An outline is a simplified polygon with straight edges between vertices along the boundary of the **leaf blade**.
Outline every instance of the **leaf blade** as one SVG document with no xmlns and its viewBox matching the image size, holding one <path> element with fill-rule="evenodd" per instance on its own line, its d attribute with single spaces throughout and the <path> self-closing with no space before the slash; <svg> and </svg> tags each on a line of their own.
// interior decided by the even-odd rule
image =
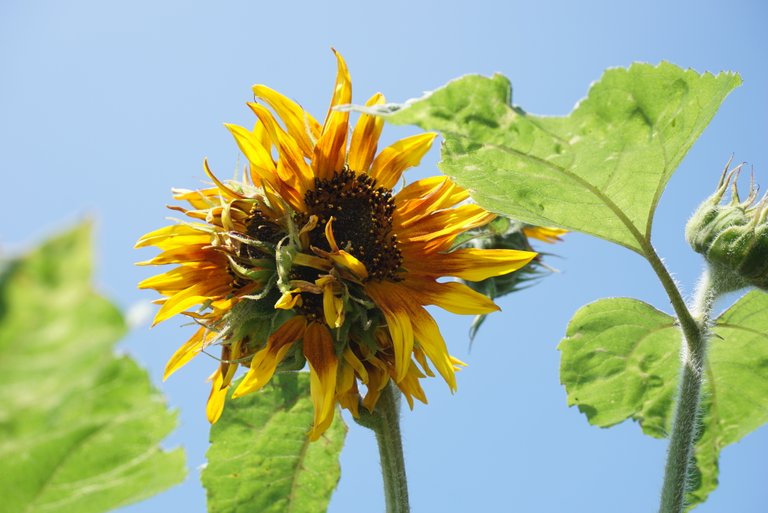
<svg viewBox="0 0 768 513">
<path fill-rule="evenodd" d="M 249 511 L 302 513 L 325 511 L 340 476 L 338 459 L 346 431 L 346 427 L 338 414 L 329 428 L 317 442 L 309 442 L 309 432 L 313 419 L 313 407 L 310 397 L 308 372 L 277 374 L 261 391 L 229 401 L 221 419 L 211 428 L 211 445 L 207 454 L 209 461 L 201 477 L 207 490 L 209 511 L 213 513 L 244 513 Z"/>
<path fill-rule="evenodd" d="M 570 323 L 566 337 L 559 346 L 562 353 L 561 380 L 567 389 L 569 405 L 577 405 L 592 424 L 606 428 L 628 419 L 637 420 L 646 434 L 661 438 L 668 434 L 673 414 L 673 403 L 677 388 L 681 335 L 672 317 L 635 299 L 608 299 L 595 302 L 579 310 Z M 718 484 L 718 461 L 721 450 L 768 422 L 768 315 L 768 294 L 752 290 L 716 319 L 709 347 L 706 372 L 707 378 L 702 392 L 701 421 L 694 449 L 695 466 L 687 499 L 688 510 L 705 500 Z M 631 365 L 643 358 L 632 358 L 629 349 L 641 353 L 652 366 Z M 632 330 L 619 329 L 628 323 Z"/>
<path fill-rule="evenodd" d="M 184 454 L 182 450 L 164 451 L 157 445 L 176 425 L 176 416 L 168 412 L 160 395 L 151 385 L 144 371 L 127 357 L 114 358 L 113 345 L 127 331 L 121 315 L 113 305 L 94 292 L 89 284 L 91 275 L 90 226 L 84 225 L 49 241 L 28 255 L 10 262 L 0 277 L 0 378 L 7 397 L 0 406 L 0 493 L 10 511 L 99 513 L 148 497 L 182 480 L 185 474 Z"/>
<path fill-rule="evenodd" d="M 666 183 L 684 156 L 709 122 L 728 93 L 740 83 L 740 77 L 730 73 L 700 75 L 665 62 L 655 66 L 637 63 L 626 69 L 609 69 L 590 89 L 588 96 L 567 117 L 547 117 L 530 115 L 511 105 L 510 82 L 500 74 L 492 77 L 468 76 L 456 80 L 420 99 L 409 101 L 398 110 L 378 108 L 378 112 L 395 124 L 415 124 L 425 129 L 441 131 L 445 138 L 440 166 L 444 172 L 470 191 L 474 199 L 485 208 L 531 224 L 553 225 L 594 235 L 643 253 L 643 239 L 649 240 L 654 210 Z"/>
</svg>

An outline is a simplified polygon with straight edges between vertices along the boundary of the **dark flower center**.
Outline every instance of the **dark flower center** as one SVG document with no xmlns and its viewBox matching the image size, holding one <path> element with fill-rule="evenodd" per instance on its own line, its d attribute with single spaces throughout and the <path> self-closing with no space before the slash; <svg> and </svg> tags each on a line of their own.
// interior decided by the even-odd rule
<svg viewBox="0 0 768 513">
<path fill-rule="evenodd" d="M 357 174 L 345 167 L 328 179 L 315 179 L 314 189 L 307 192 L 304 198 L 308 213 L 301 216 L 317 215 L 319 224 L 310 234 L 310 241 L 312 245 L 326 250 L 330 250 L 324 231 L 328 221 L 333 217 L 333 233 L 340 248 L 348 252 L 364 263 L 371 279 L 398 281 L 397 272 L 402 263 L 402 255 L 398 248 L 397 237 L 392 231 L 392 215 L 394 211 L 394 200 L 390 189 L 376 186 L 376 181 L 366 174 Z M 299 218 L 296 225 L 300 225 L 307 220 Z"/>
</svg>

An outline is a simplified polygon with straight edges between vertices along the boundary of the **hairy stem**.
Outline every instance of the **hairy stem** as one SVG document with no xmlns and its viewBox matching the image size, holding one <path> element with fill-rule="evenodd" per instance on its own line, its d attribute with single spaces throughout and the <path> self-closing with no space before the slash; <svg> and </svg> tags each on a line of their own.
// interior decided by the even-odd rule
<svg viewBox="0 0 768 513">
<path fill-rule="evenodd" d="M 683 324 L 683 319 L 679 316 L 684 335 L 684 343 L 681 349 L 681 359 L 682 369 L 666 464 L 659 513 L 682 513 L 685 508 L 685 499 L 691 471 L 692 459 L 697 432 L 701 391 L 704 380 L 704 368 L 708 334 L 708 319 L 717 291 L 710 278 L 709 271 L 705 271 L 700 280 L 690 310 L 686 307 L 687 322 L 693 322 L 693 326 Z"/>
<path fill-rule="evenodd" d="M 379 449 L 386 503 L 386 513 L 406 513 L 410 512 L 400 426 L 400 414 L 399 409 L 400 395 L 399 391 L 391 381 L 382 391 L 373 413 L 369 413 L 363 408 L 360 412 L 360 416 L 355 420 L 360 424 L 374 431 Z"/>
</svg>

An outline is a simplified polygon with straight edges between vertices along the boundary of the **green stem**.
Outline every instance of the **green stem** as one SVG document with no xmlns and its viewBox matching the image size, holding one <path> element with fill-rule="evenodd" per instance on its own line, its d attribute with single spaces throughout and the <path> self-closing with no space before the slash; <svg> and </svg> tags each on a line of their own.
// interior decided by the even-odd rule
<svg viewBox="0 0 768 513">
<path fill-rule="evenodd" d="M 399 391 L 391 381 L 383 390 L 372 413 L 368 413 L 365 409 L 361 407 L 360 416 L 355 420 L 360 424 L 374 431 L 379 449 L 384 486 L 386 505 L 386 513 L 406 513 L 410 512 L 400 426 L 400 414 L 399 409 L 400 395 Z"/>
<path fill-rule="evenodd" d="M 704 380 L 704 368 L 708 334 L 708 319 L 717 291 L 711 279 L 709 271 L 705 271 L 698 284 L 691 309 L 685 308 L 687 315 L 686 323 L 692 322 L 693 326 L 684 324 L 683 319 L 679 316 L 684 335 L 684 343 L 681 349 L 682 368 L 676 410 L 674 415 L 661 498 L 660 513 L 682 513 L 685 509 L 685 501 L 693 460 L 692 460 L 696 438 L 701 390 Z"/>
</svg>

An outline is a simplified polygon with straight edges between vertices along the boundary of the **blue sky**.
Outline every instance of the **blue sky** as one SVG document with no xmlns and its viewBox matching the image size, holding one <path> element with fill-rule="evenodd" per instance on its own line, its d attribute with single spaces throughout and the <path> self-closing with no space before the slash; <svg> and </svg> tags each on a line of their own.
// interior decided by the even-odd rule
<svg viewBox="0 0 768 513">
<path fill-rule="evenodd" d="M 360 102 L 378 90 L 392 101 L 405 101 L 465 73 L 505 73 L 514 85 L 514 102 L 536 114 L 565 115 L 607 67 L 665 60 L 701 71 L 733 70 L 741 73 L 745 84 L 733 93 L 673 177 L 657 212 L 653 241 L 685 292 L 689 294 L 703 264 L 682 239 L 683 224 L 699 202 L 711 192 L 728 157 L 753 165 L 758 183 L 768 184 L 768 67 L 767 7 L 762 1 L 698 2 L 543 1 L 539 2 L 262 2 L 36 1 L 4 0 L 0 5 L 0 140 L 4 189 L 0 249 L 17 251 L 86 216 L 97 220 L 98 287 L 126 310 L 154 297 L 134 285 L 151 272 L 132 264 L 152 254 L 131 249 L 138 236 L 165 224 L 170 187 L 195 187 L 203 183 L 202 160 L 205 156 L 223 177 L 243 161 L 222 123 L 252 124 L 250 85 L 262 82 L 294 98 L 319 118 L 326 112 L 335 72 L 331 45 L 344 55 L 352 72 L 355 99 Z M 559 357 L 556 347 L 572 314 L 582 305 L 607 296 L 635 296 L 668 311 L 668 304 L 647 263 L 628 251 L 580 234 L 569 234 L 563 244 L 543 249 L 558 254 L 548 262 L 561 270 L 530 289 L 500 301 L 503 311 L 489 319 L 469 353 L 467 335 L 470 319 L 436 313 L 452 352 L 470 365 L 459 375 L 459 391 L 453 396 L 438 379 L 426 384 L 430 404 L 402 414 L 413 511 L 417 513 L 483 511 L 629 513 L 655 511 L 667 443 L 643 436 L 632 422 L 606 430 L 591 427 L 577 410 L 569 407 L 558 377 Z M 167 443 L 187 447 L 191 475 L 184 484 L 121 512 L 206 511 L 197 468 L 204 463 L 208 428 L 203 411 L 212 361 L 200 358 L 162 385 L 159 378 L 165 361 L 190 332 L 172 320 L 150 331 L 146 324 L 136 327 L 120 348 L 138 358 L 180 412 L 180 426 Z M 763 428 L 723 451 L 720 486 L 698 512 L 763 512 L 768 498 L 768 429 Z M 342 480 L 331 502 L 330 512 L 384 511 L 377 452 L 371 433 L 352 424 L 342 458 Z M 433 150 L 413 177 L 435 174 L 439 153 Z M 411 128 L 385 127 L 388 142 L 413 132 Z"/>
</svg>

